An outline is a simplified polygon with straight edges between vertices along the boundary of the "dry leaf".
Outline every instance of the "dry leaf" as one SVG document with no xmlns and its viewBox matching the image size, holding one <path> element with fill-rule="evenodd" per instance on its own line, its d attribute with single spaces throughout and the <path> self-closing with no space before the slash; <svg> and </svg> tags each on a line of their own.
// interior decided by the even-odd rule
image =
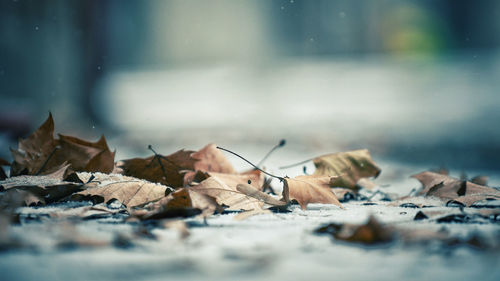
<svg viewBox="0 0 500 281">
<path fill-rule="evenodd" d="M 365 149 L 361 150 L 352 151 L 330 154 L 315 158 L 313 162 L 316 168 L 314 175 L 319 176 L 325 176 L 336 177 L 335 181 L 331 181 L 331 187 L 344 187 L 352 189 L 356 189 L 356 185 L 359 179 L 369 177 L 377 177 L 381 171 L 380 169 L 371 158 L 369 151 Z"/>
<path fill-rule="evenodd" d="M 308 203 L 314 203 L 333 204 L 342 208 L 342 206 L 335 195 L 330 188 L 331 177 L 305 176 L 299 176 L 292 179 L 288 178 L 284 178 L 283 197 L 286 203 L 294 199 L 298 202 L 302 209 L 306 209 Z"/>
<path fill-rule="evenodd" d="M 155 155 L 145 158 L 136 158 L 123 160 L 121 165 L 119 167 L 123 169 L 123 174 L 125 175 L 163 184 L 175 188 L 182 187 L 184 183 L 184 174 L 187 170 L 194 171 L 194 165 L 196 161 L 190 156 L 194 151 L 190 151 L 180 150 L 168 156 Z"/>
<path fill-rule="evenodd" d="M 54 124 L 51 113 L 48 118 L 29 138 L 19 140 L 18 150 L 11 150 L 14 160 L 11 166 L 11 175 L 14 176 L 24 174 L 33 175 L 48 174 L 61 166 L 65 163 L 71 164 L 71 168 L 76 171 L 103 172 L 108 173 L 112 171 L 114 164 L 114 157 L 115 153 L 110 151 L 105 139 L 103 135 L 97 142 L 90 142 L 69 136 L 59 135 L 59 139 L 54 139 Z"/>
<path fill-rule="evenodd" d="M 161 185 L 134 178 L 117 175 L 96 174 L 96 175 L 92 182 L 85 184 L 86 189 L 73 195 L 70 199 L 75 200 L 91 200 L 95 203 L 107 203 L 113 200 L 117 200 L 127 207 L 133 207 L 143 205 L 150 202 L 158 200 L 166 196 L 169 190 L 166 186 Z M 87 174 L 81 174 L 84 181 Z"/>
<path fill-rule="evenodd" d="M 332 190 L 335 195 L 339 200 L 341 202 L 346 202 L 348 201 L 356 198 L 356 194 L 355 193 L 352 189 L 344 188 L 332 188 Z"/>
<path fill-rule="evenodd" d="M 113 170 L 115 152 L 111 152 L 103 135 L 97 142 L 90 142 L 73 137 L 59 134 L 58 147 L 59 147 L 51 158 L 48 163 L 49 167 L 66 161 L 71 164 L 72 169 L 76 171 L 98 172 L 109 173 Z"/>
<path fill-rule="evenodd" d="M 448 176 L 432 172 L 424 172 L 411 176 L 422 182 L 423 188 L 419 193 L 420 195 L 437 197 L 449 201 L 456 201 L 466 206 L 470 206 L 479 201 L 490 199 L 500 199 L 500 191 L 494 188 L 489 187 L 476 184 L 466 181 L 459 180 Z"/>
<path fill-rule="evenodd" d="M 132 212 L 134 216 L 142 220 L 151 220 L 180 217 L 189 217 L 201 214 L 205 217 L 212 215 L 215 211 L 222 211 L 222 209 L 214 198 L 198 192 L 189 188 L 180 188 L 180 189 L 172 193 L 150 206 L 149 211 Z"/>
<path fill-rule="evenodd" d="M 58 143 L 53 138 L 54 130 L 54 123 L 51 113 L 48 118 L 32 135 L 25 139 L 20 139 L 18 145 L 18 150 L 11 150 L 14 160 L 11 166 L 11 176 L 15 176 L 23 174 L 27 174 L 32 175 L 40 173 L 46 161 L 53 152 Z"/>
<path fill-rule="evenodd" d="M 332 235 L 335 239 L 349 242 L 365 244 L 366 245 L 372 245 L 390 242 L 394 239 L 395 235 L 394 229 L 384 225 L 379 222 L 371 215 L 367 222 L 367 223 L 361 225 L 343 224 L 329 224 L 321 227 L 315 230 L 316 233 L 326 233 Z"/>
<path fill-rule="evenodd" d="M 33 205 L 46 204 L 55 202 L 72 194 L 82 189 L 83 184 L 79 183 L 65 181 L 63 180 L 69 165 L 67 165 L 52 174 L 41 176 L 30 176 L 28 175 L 12 177 L 0 182 L 0 191 L 13 192 L 17 190 L 21 190 L 26 191 L 32 194 L 32 196 L 25 196 L 25 202 L 28 206 Z"/>
<path fill-rule="evenodd" d="M 248 184 L 252 185 L 255 189 L 261 190 L 264 183 L 264 177 L 261 172 L 257 170 L 258 171 L 244 174 L 227 174 L 211 172 L 208 173 L 209 176 L 215 177 L 230 187 L 236 189 L 237 184 Z"/>
<path fill-rule="evenodd" d="M 236 187 L 237 190 L 242 193 L 246 195 L 254 198 L 260 201 L 273 206 L 283 206 L 287 204 L 286 202 L 282 201 L 276 199 L 270 195 L 258 190 L 253 186 L 248 184 L 238 184 Z"/>
<path fill-rule="evenodd" d="M 221 180 L 216 176 L 212 176 L 199 184 L 188 188 L 189 190 L 193 190 L 199 193 L 214 197 L 218 204 L 227 206 L 227 210 L 245 210 L 262 209 L 263 203 L 256 199 L 248 196 L 242 193 L 236 189 L 236 185 L 234 186 L 229 186 Z"/>
<path fill-rule="evenodd" d="M 198 151 L 191 154 L 191 157 L 197 161 L 194 164 L 194 170 L 206 172 L 213 172 L 222 173 L 235 174 L 236 172 L 232 165 L 222 152 L 217 148 L 216 144 L 208 144 L 203 148 Z"/>
</svg>

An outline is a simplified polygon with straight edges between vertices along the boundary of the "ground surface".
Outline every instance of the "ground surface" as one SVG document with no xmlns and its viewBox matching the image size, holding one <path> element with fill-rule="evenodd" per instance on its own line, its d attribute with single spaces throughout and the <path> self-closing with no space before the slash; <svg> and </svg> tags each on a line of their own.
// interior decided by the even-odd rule
<svg viewBox="0 0 500 281">
<path fill-rule="evenodd" d="M 124 216 L 119 215 L 93 220 L 80 221 L 74 226 L 68 225 L 64 219 L 50 218 L 43 215 L 73 207 L 87 207 L 89 203 L 74 203 L 38 208 L 22 208 L 23 225 L 12 228 L 17 237 L 34 245 L 29 249 L 8 251 L 0 254 L 0 270 L 3 280 L 254 280 L 274 280 L 278 279 L 299 280 L 330 280 L 337 277 L 346 280 L 360 280 L 372 278 L 390 280 L 498 280 L 500 257 L 498 250 L 486 251 L 467 246 L 444 247 L 438 243 L 407 245 L 399 241 L 381 246 L 366 247 L 333 240 L 328 236 L 320 236 L 313 233 L 314 229 L 323 224 L 334 222 L 364 223 L 370 214 L 386 223 L 409 229 L 428 229 L 435 230 L 443 228 L 461 238 L 476 233 L 497 237 L 500 227 L 499 223 L 437 223 L 432 220 L 415 222 L 413 218 L 420 209 L 389 206 L 391 202 L 379 201 L 374 197 L 375 205 L 365 205 L 361 202 L 352 201 L 344 204 L 345 210 L 330 205 L 312 204 L 305 211 L 294 205 L 289 213 L 275 213 L 251 217 L 242 221 L 234 220 L 235 213 L 212 216 L 206 223 L 201 219 L 187 219 L 190 235 L 183 240 L 178 230 L 155 228 L 151 232 L 157 239 L 143 237 L 127 239 L 131 244 L 117 243 L 117 237 L 132 237 L 138 228 L 136 224 L 123 222 Z M 392 192 L 398 189 L 404 193 L 420 184 L 415 180 L 404 181 L 397 179 L 398 185 L 386 180 L 389 185 L 381 190 Z M 80 246 L 61 245 L 69 236 L 80 237 L 86 242 L 79 242 Z M 449 213 L 458 213 L 458 208 L 444 207 L 431 207 L 425 211 L 445 211 Z M 382 167 L 391 167 L 390 163 L 382 163 Z M 99 246 L 101 242 L 112 245 Z M 375 182 L 384 181 L 383 177 Z"/>
<path fill-rule="evenodd" d="M 490 175 L 490 186 L 500 186 L 498 163 L 500 132 L 497 128 L 499 99 L 494 89 L 498 89 L 499 56 L 475 59 L 474 54 L 467 54 L 469 58 L 460 63 L 446 60 L 431 63 L 398 61 L 389 63 L 380 60 L 330 62 L 323 60 L 287 62 L 271 67 L 243 68 L 223 67 L 116 74 L 103 83 L 103 95 L 96 99 L 96 107 L 103 106 L 104 119 L 123 129 L 115 135 L 107 135 L 111 147 L 117 149 L 117 159 L 148 155 L 147 145 L 152 144 L 159 153 L 167 154 L 182 148 L 199 149 L 210 141 L 238 152 L 255 163 L 282 137 L 289 143 L 266 162 L 266 167 L 275 174 L 294 176 L 302 173 L 302 167 L 281 171 L 277 167 L 323 154 L 367 147 L 383 172 L 375 182 L 385 192 L 405 195 L 421 185 L 409 176 L 431 168 L 452 167 L 451 175 L 457 177 L 464 171 L 469 177 L 480 174 Z M 267 214 L 236 222 L 233 214 L 215 215 L 207 220 L 187 219 L 190 235 L 182 240 L 178 230 L 155 228 L 152 232 L 157 239 L 138 238 L 130 240 L 134 246 L 127 248 L 113 246 L 58 248 L 69 228 L 62 220 L 49 219 L 35 215 L 66 209 L 67 205 L 22 210 L 28 221 L 12 229 L 16 236 L 33 244 L 33 248 L 0 253 L 0 280 L 323 280 L 496 280 L 500 279 L 500 253 L 480 250 L 464 246 L 448 249 L 435 245 L 403 245 L 398 242 L 381 247 L 369 248 L 333 241 L 330 237 L 314 235 L 312 231 L 323 223 L 336 222 L 362 223 L 372 214 L 382 221 L 410 228 L 445 229 L 462 237 L 475 233 L 497 235 L 500 231 L 499 223 L 439 224 L 434 221 L 413 222 L 417 209 L 385 206 L 389 203 L 374 200 L 377 205 L 364 206 L 361 202 L 344 203 L 345 211 L 333 206 L 314 204 L 304 211 L 295 206 L 290 213 Z M 123 222 L 123 216 L 79 222 L 71 231 L 91 240 L 92 244 L 116 240 L 116 236 L 132 237 L 137 225 Z M 239 170 L 249 169 L 246 164 L 231 155 L 227 156 Z M 56 132 L 68 133 L 57 129 L 72 126 L 59 121 L 56 115 Z M 308 173 L 313 171 L 313 165 L 307 164 Z M 456 208 L 443 208 L 456 213 Z M 443 210 L 442 206 L 428 209 Z"/>
</svg>

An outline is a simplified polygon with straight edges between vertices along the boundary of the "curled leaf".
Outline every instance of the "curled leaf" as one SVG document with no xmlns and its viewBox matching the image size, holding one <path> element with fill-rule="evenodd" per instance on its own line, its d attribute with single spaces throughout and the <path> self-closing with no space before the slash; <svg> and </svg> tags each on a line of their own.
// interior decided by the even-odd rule
<svg viewBox="0 0 500 281">
<path fill-rule="evenodd" d="M 218 204 L 227 206 L 228 210 L 246 210 L 261 209 L 264 203 L 237 190 L 236 186 L 230 186 L 215 176 L 213 176 L 203 181 L 198 185 L 189 187 L 190 190 L 193 190 L 199 193 L 207 195 L 215 199 Z"/>
<path fill-rule="evenodd" d="M 369 177 L 377 177 L 381 171 L 380 169 L 371 158 L 369 151 L 365 149 L 361 150 L 352 151 L 330 154 L 315 158 L 313 162 L 316 168 L 314 175 L 319 176 L 325 176 L 336 177 L 334 181 L 331 182 L 331 187 L 344 187 L 352 189 L 354 190 L 359 179 Z"/>
<path fill-rule="evenodd" d="M 286 177 L 283 182 L 284 186 L 283 191 L 283 197 L 286 203 L 294 199 L 298 202 L 302 209 L 306 209 L 308 203 L 314 203 L 333 204 L 342 207 L 342 206 L 333 192 L 330 187 L 331 177 L 303 176 L 299 176 L 292 179 Z"/>
<path fill-rule="evenodd" d="M 127 207 L 133 207 L 143 205 L 149 202 L 158 200 L 164 197 L 169 189 L 165 186 L 134 178 L 130 177 L 126 177 L 119 175 L 96 174 L 92 182 L 86 184 L 87 189 L 77 193 L 72 196 L 72 200 L 91 200 L 97 203 L 107 203 L 113 200 L 117 200 Z"/>
<path fill-rule="evenodd" d="M 194 163 L 197 161 L 190 156 L 194 152 L 192 151 L 180 150 L 168 156 L 155 155 L 145 158 L 136 158 L 123 160 L 119 167 L 123 169 L 123 174 L 129 176 L 147 180 L 176 188 L 184 186 L 184 173 L 188 170 L 194 170 Z"/>
</svg>

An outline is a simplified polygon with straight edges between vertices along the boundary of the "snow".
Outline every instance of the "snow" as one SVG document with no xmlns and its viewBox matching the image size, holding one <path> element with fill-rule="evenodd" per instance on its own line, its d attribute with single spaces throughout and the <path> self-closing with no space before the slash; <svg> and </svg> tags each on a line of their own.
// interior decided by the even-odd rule
<svg viewBox="0 0 500 281">
<path fill-rule="evenodd" d="M 136 247 L 125 249 L 111 247 L 79 248 L 64 250 L 52 247 L 60 239 L 61 222 L 47 223 L 30 223 L 22 227 L 14 227 L 19 237 L 23 237 L 43 246 L 33 250 L 10 251 L 0 255 L 0 267 L 4 280 L 189 280 L 197 279 L 212 280 L 310 280 L 329 280 L 333 279 L 350 280 L 383 279 L 390 280 L 497 280 L 500 275 L 498 264 L 499 256 L 498 252 L 481 251 L 463 246 L 449 251 L 444 251 L 440 248 L 420 245 L 411 246 L 395 243 L 380 247 L 365 247 L 334 241 L 327 236 L 314 235 L 312 230 L 325 223 L 336 222 L 363 223 L 371 213 L 384 222 L 389 222 L 401 227 L 426 228 L 445 228 L 458 235 L 467 235 L 476 231 L 490 235 L 500 231 L 500 224 L 438 224 L 431 222 L 412 222 L 418 209 L 385 206 L 388 202 L 367 206 L 355 202 L 344 204 L 345 210 L 331 205 L 311 204 L 306 211 L 295 205 L 290 213 L 274 213 L 251 217 L 242 221 L 233 220 L 234 214 L 216 215 L 208 219 L 206 226 L 201 219 L 186 219 L 190 227 L 190 236 L 183 240 L 177 231 L 170 229 L 154 229 L 152 233 L 156 236 L 157 240 L 141 238 L 132 240 Z M 83 236 L 109 241 L 118 233 L 130 237 L 135 225 L 96 220 L 77 223 L 76 233 Z M 55 207 L 42 207 L 33 212 L 48 211 Z M 451 208 L 437 207 L 425 209 L 439 210 Z M 22 212 L 32 212 L 31 208 L 23 208 Z"/>
</svg>

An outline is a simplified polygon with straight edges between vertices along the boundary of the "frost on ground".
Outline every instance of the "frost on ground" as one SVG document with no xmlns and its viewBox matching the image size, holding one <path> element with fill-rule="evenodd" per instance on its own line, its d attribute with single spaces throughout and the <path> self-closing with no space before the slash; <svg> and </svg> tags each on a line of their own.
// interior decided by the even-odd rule
<svg viewBox="0 0 500 281">
<path fill-rule="evenodd" d="M 51 247 L 63 239 L 58 235 L 65 226 L 64 222 L 32 222 L 22 227 L 16 227 L 17 237 L 31 241 L 39 247 L 35 249 L 5 252 L 1 256 L 0 269 L 4 280 L 189 280 L 197 279 L 228 280 L 274 280 L 278 279 L 303 280 L 312 278 L 316 280 L 330 280 L 337 277 L 346 280 L 357 280 L 371 278 L 390 280 L 497 280 L 499 274 L 498 265 L 499 251 L 485 251 L 466 246 L 448 248 L 441 245 L 403 245 L 397 242 L 377 247 L 364 247 L 333 241 L 329 237 L 314 235 L 313 230 L 323 223 L 338 222 L 360 223 L 372 214 L 382 221 L 415 229 L 442 228 L 462 236 L 475 232 L 491 235 L 500 231 L 498 224 L 441 224 L 425 221 L 414 223 L 413 218 L 419 209 L 395 207 L 387 207 L 385 203 L 365 206 L 357 202 L 344 204 L 345 209 L 315 203 L 306 210 L 294 207 L 290 213 L 277 213 L 255 216 L 243 221 L 234 221 L 234 214 L 215 215 L 204 224 L 203 220 L 191 219 L 186 220 L 190 226 L 190 235 L 182 240 L 176 230 L 155 228 L 152 232 L 154 239 L 145 237 L 132 240 L 131 245 L 117 246 L 117 236 L 132 236 L 136 225 L 121 223 L 119 219 L 106 218 L 79 223 L 73 231 L 97 244 Z M 55 207 L 45 207 L 34 210 L 23 209 L 23 215 L 48 213 Z M 114 246 L 100 246 L 97 241 L 114 241 Z M 429 208 L 439 210 L 444 208 Z"/>
<path fill-rule="evenodd" d="M 443 215 L 455 213 L 476 213 L 478 208 L 437 207 L 435 199 L 421 200 L 434 207 L 420 208 L 397 207 L 391 202 L 377 200 L 369 201 L 354 201 L 343 203 L 344 209 L 331 205 L 311 204 L 303 211 L 297 204 L 291 207 L 290 212 L 265 214 L 250 217 L 241 221 L 234 220 L 236 213 L 214 215 L 207 219 L 191 218 L 184 220 L 189 227 L 189 236 L 182 238 L 181 232 L 174 228 L 164 228 L 124 221 L 123 206 L 115 202 L 109 207 L 117 212 L 99 217 L 102 213 L 97 204 L 92 211 L 90 202 L 72 202 L 43 207 L 20 209 L 22 225 L 11 227 L 16 239 L 27 242 L 26 248 L 0 253 L 0 268 L 3 280 L 222 280 L 330 280 L 334 279 L 351 280 L 381 279 L 393 280 L 499 280 L 499 248 L 486 250 L 470 245 L 448 246 L 438 242 L 406 244 L 399 240 L 377 246 L 363 246 L 335 240 L 329 236 L 313 234 L 315 229 L 326 223 L 364 223 L 371 214 L 382 222 L 408 230 L 444 230 L 457 237 L 466 238 L 475 234 L 498 240 L 500 229 L 497 218 L 472 220 L 468 223 L 439 223 L 434 219 L 414 221 L 415 215 L 420 211 Z M 419 185 L 416 181 L 409 186 L 401 186 L 402 191 Z M 67 217 L 52 214 L 65 213 Z"/>
</svg>

